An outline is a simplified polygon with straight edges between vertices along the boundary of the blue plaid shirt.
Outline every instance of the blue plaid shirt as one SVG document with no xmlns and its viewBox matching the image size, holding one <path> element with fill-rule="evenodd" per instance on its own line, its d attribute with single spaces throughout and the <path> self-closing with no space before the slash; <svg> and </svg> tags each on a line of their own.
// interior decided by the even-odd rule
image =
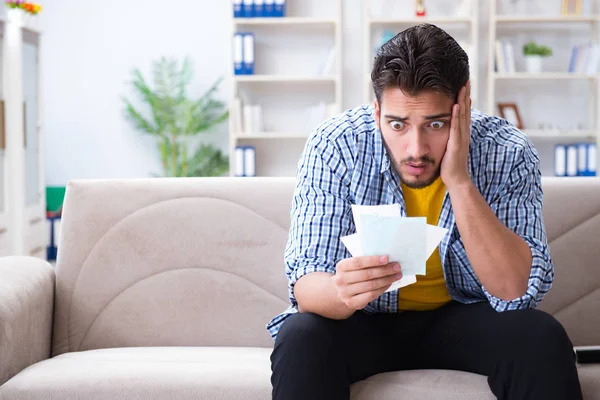
<svg viewBox="0 0 600 400">
<path fill-rule="evenodd" d="M 291 208 L 291 224 L 285 252 L 286 273 L 289 284 L 290 307 L 268 323 L 267 328 L 273 339 L 288 316 L 299 311 L 293 292 L 294 285 L 300 277 L 314 271 L 334 273 L 337 261 L 351 256 L 339 238 L 355 232 L 351 209 L 351 204 L 376 205 L 400 203 L 402 215 L 407 216 L 398 177 L 391 165 L 375 122 L 372 106 L 362 106 L 350 110 L 324 123 L 309 137 L 298 165 L 297 182 Z M 535 307 L 550 289 L 554 278 L 554 271 L 548 247 L 542 213 L 542 192 L 538 153 L 524 134 L 503 119 L 472 110 L 471 137 L 469 160 L 469 173 L 474 183 L 498 218 L 528 243 L 532 254 L 532 267 L 525 296 L 508 301 L 503 300 L 488 292 L 478 279 L 467 257 L 464 246 L 456 225 L 449 196 L 445 195 L 438 225 L 450 230 L 438 247 L 448 289 L 453 300 L 464 303 L 488 301 L 497 312 Z M 383 294 L 366 306 L 364 311 L 393 313 L 398 311 L 398 291 Z"/>
</svg>

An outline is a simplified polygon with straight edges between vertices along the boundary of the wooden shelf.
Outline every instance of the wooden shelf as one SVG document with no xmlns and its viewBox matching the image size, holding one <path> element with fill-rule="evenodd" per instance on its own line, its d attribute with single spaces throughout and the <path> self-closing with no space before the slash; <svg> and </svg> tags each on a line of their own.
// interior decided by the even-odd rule
<svg viewBox="0 0 600 400">
<path fill-rule="evenodd" d="M 456 23 L 465 24 L 469 24 L 474 23 L 474 18 L 466 16 L 462 17 L 458 16 L 459 17 L 431 17 L 409 18 L 372 18 L 368 21 L 372 25 L 380 25 L 403 24 L 418 24 L 422 23 L 441 24 Z"/>
<path fill-rule="evenodd" d="M 307 83 L 317 83 L 322 82 L 333 83 L 338 79 L 334 76 L 327 75 L 325 76 L 314 75 L 316 76 L 297 76 L 275 75 L 234 75 L 235 81 L 240 82 L 262 82 L 285 83 L 292 83 L 296 82 Z"/>
<path fill-rule="evenodd" d="M 271 18 L 234 18 L 234 25 L 336 25 L 338 22 L 334 19 L 303 17 L 273 17 Z"/>
</svg>

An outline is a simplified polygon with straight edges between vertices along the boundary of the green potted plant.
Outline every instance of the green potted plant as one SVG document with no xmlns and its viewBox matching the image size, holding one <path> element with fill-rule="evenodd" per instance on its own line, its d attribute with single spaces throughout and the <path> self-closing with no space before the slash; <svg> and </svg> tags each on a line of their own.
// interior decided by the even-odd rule
<svg viewBox="0 0 600 400">
<path fill-rule="evenodd" d="M 529 73 L 540 73 L 542 70 L 542 62 L 543 58 L 552 55 L 552 50 L 547 46 L 539 45 L 534 42 L 527 42 L 523 47 L 523 53 L 525 58 L 526 66 L 526 71 Z"/>
<path fill-rule="evenodd" d="M 187 89 L 192 80 L 192 69 L 190 60 L 186 58 L 180 67 L 176 60 L 163 57 L 152 64 L 153 87 L 151 87 L 138 69 L 133 70 L 131 83 L 140 99 L 145 105 L 145 109 L 137 109 L 129 99 L 124 98 L 126 118 L 140 131 L 155 137 L 161 159 L 163 171 L 162 175 L 167 177 L 222 176 L 229 170 L 228 157 L 219 149 L 211 145 L 203 143 L 197 136 L 210 130 L 227 119 L 228 112 L 224 103 L 215 99 L 214 96 L 223 78 L 219 79 L 198 99 L 188 98 Z"/>
</svg>

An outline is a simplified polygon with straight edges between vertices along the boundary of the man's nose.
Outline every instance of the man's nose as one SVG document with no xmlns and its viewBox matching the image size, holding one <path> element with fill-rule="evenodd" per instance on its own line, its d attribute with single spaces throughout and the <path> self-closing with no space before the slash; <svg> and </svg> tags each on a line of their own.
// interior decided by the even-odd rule
<svg viewBox="0 0 600 400">
<path fill-rule="evenodd" d="M 415 159 L 419 159 L 423 157 L 428 154 L 429 150 L 428 144 L 424 134 L 415 129 L 414 131 L 410 133 L 409 138 L 407 149 L 408 154 Z"/>
</svg>

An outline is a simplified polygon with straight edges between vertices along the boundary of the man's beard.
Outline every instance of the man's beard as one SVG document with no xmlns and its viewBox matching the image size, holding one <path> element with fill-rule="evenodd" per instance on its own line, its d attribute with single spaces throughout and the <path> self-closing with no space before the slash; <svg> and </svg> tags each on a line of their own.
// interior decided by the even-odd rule
<svg viewBox="0 0 600 400">
<path fill-rule="evenodd" d="M 435 161 L 431 158 L 427 156 L 422 157 L 418 159 L 413 157 L 409 157 L 404 159 L 399 162 L 395 160 L 388 147 L 388 155 L 395 171 L 402 183 L 408 187 L 414 189 L 419 189 L 424 188 L 432 184 L 440 175 L 440 166 L 438 165 L 434 173 L 430 179 L 424 180 L 419 179 L 419 180 L 410 182 L 402 176 L 401 170 L 401 166 L 408 163 L 426 164 L 431 165 L 435 165 Z"/>
<path fill-rule="evenodd" d="M 439 165 L 436 169 L 433 175 L 429 179 L 425 180 L 419 179 L 416 181 L 410 182 L 403 178 L 402 174 L 400 172 L 400 165 L 396 165 L 396 162 L 394 166 L 399 177 L 403 184 L 410 188 L 415 189 L 421 189 L 427 187 L 437 180 L 440 175 L 441 171 Z M 403 161 L 402 163 L 418 161 L 419 162 L 426 162 L 424 158 L 418 160 L 409 158 Z M 433 163 L 430 164 L 434 165 Z"/>
</svg>

